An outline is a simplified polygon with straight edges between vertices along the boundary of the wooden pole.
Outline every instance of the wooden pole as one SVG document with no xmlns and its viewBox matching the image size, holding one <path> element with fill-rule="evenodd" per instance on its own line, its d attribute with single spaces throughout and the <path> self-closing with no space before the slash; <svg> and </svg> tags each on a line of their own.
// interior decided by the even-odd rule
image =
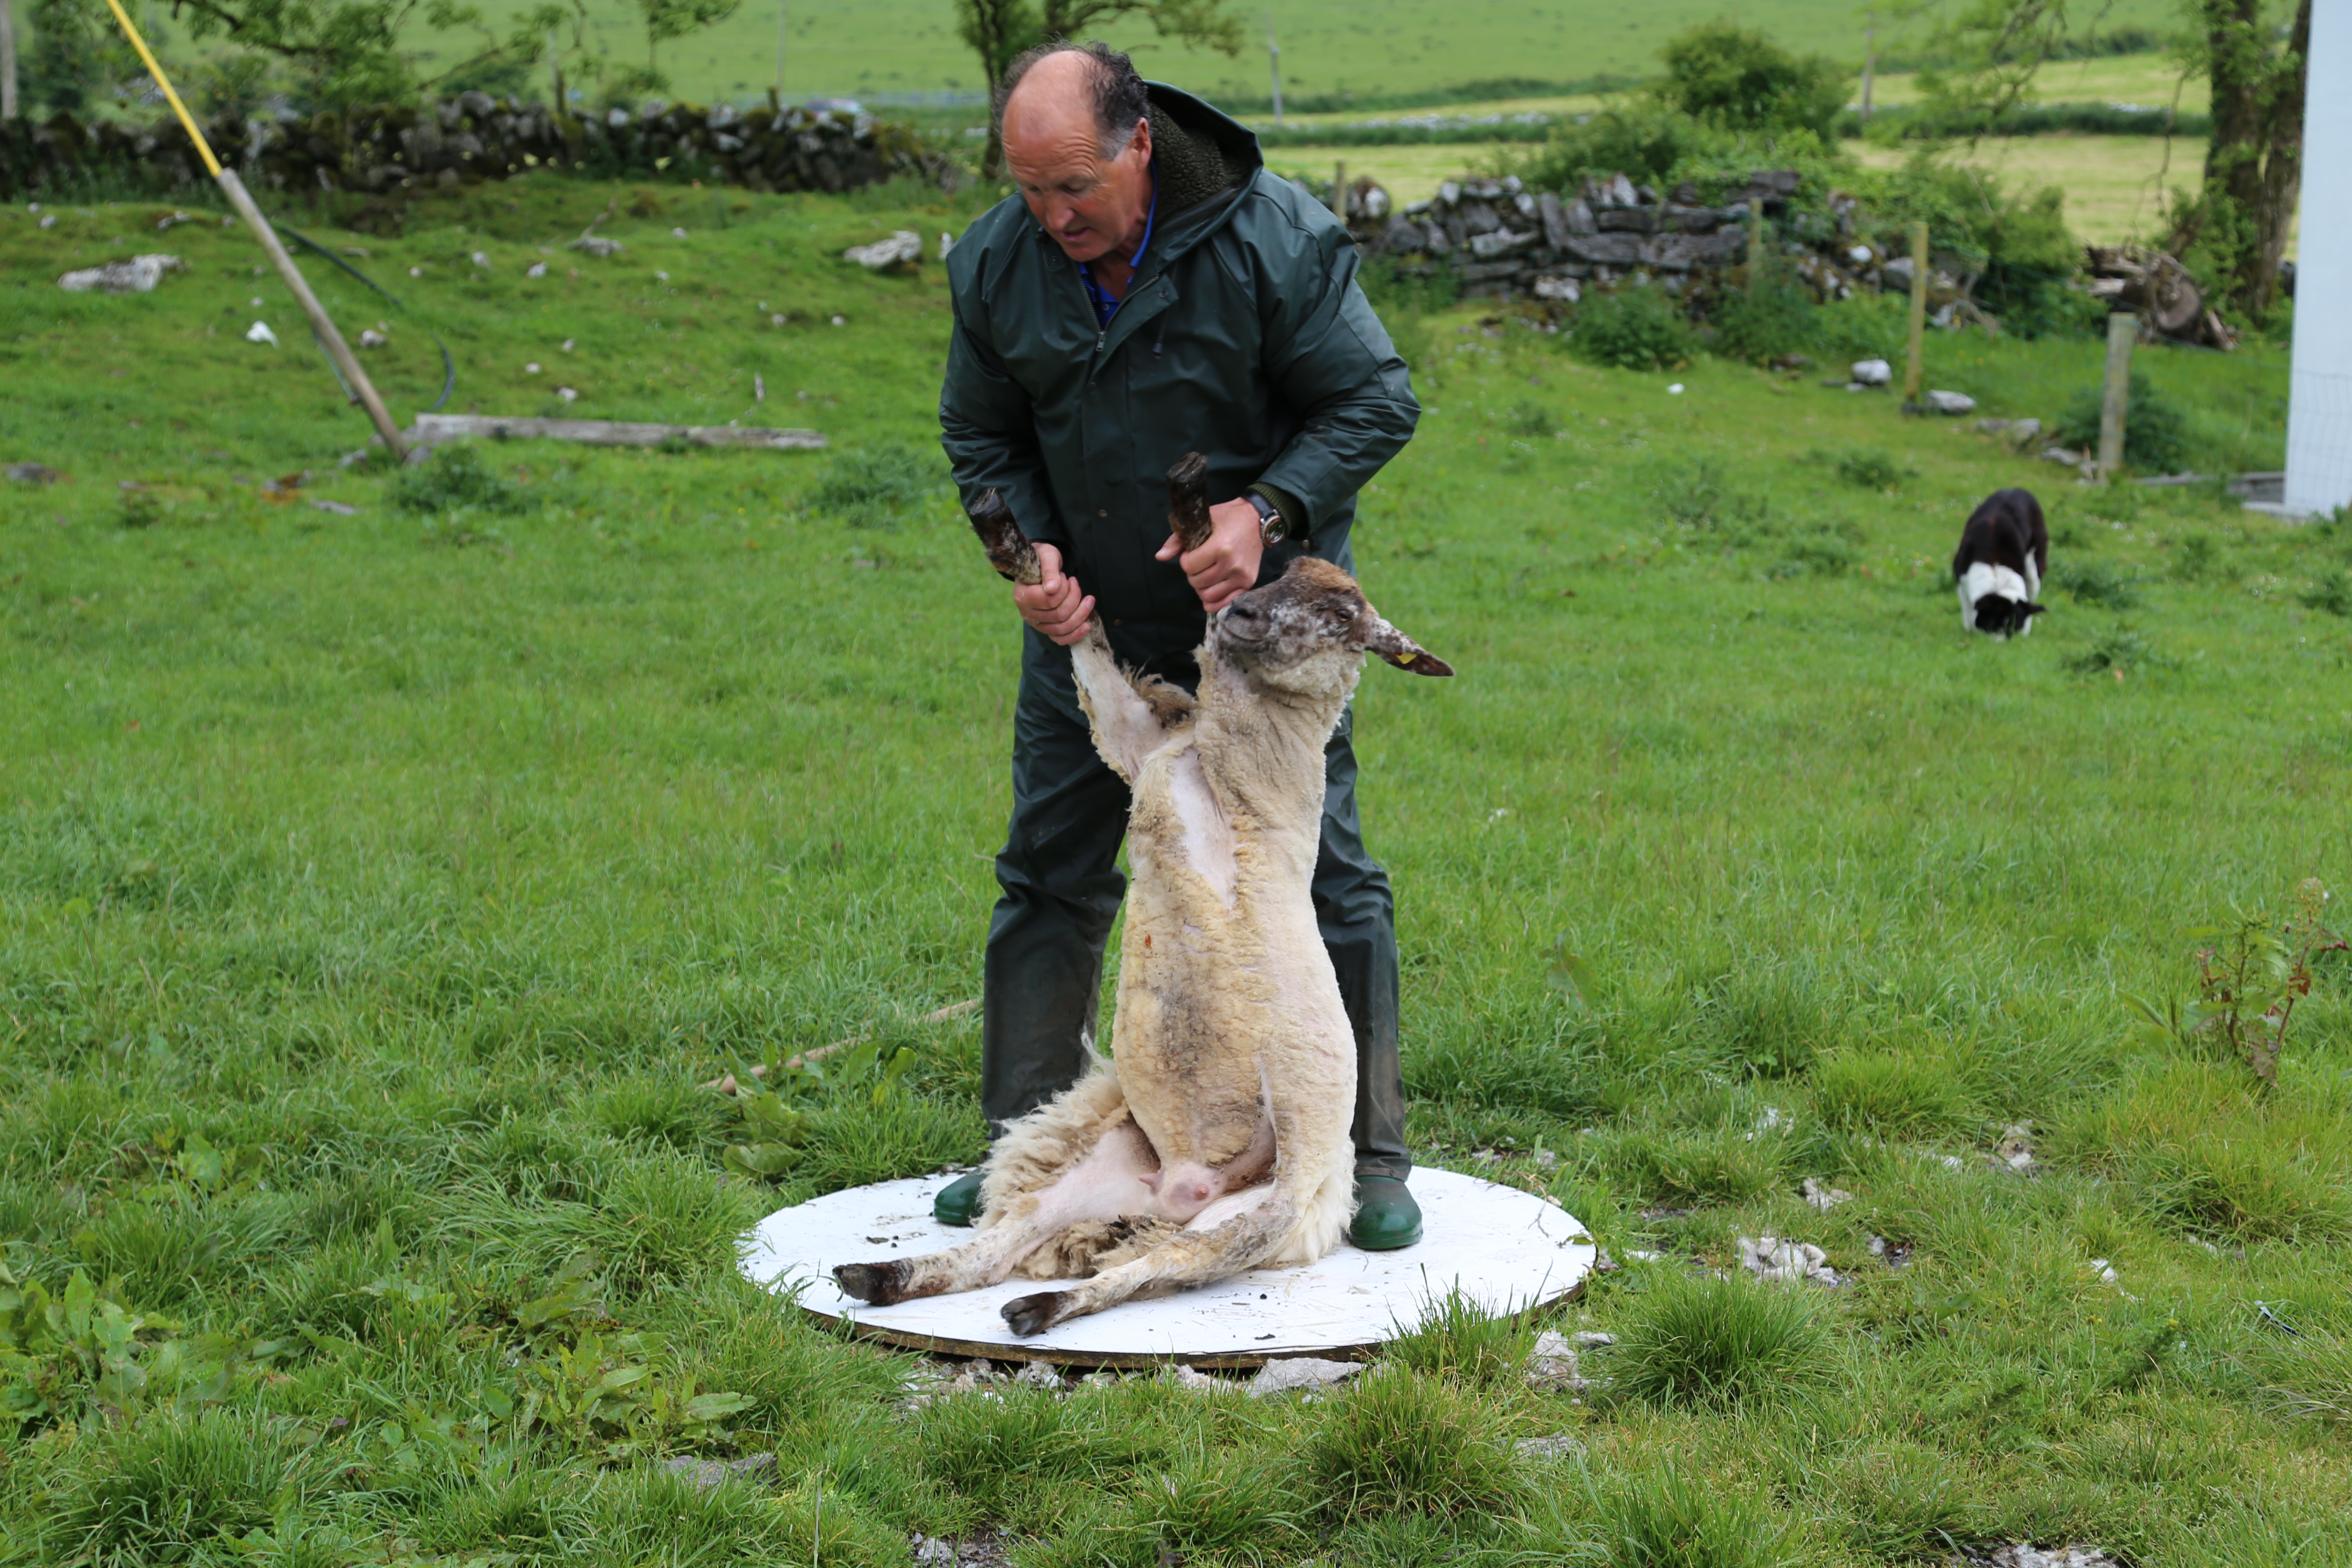
<svg viewBox="0 0 2352 1568">
<path fill-rule="evenodd" d="M 1928 257 L 1928 227 L 1924 222 L 1914 224 L 1912 237 L 1912 273 L 1908 334 L 1903 402 L 1906 407 L 1918 403 L 1923 377 L 1924 332 L 1927 288 Z"/>
<path fill-rule="evenodd" d="M 235 210 L 255 235 L 302 310 L 318 338 L 395 458 L 406 455 L 399 430 L 354 354 L 307 283 L 268 219 L 262 215 L 235 172 L 223 167 L 119 0 L 106 2 L 193 142 L 201 158 Z"/>
<path fill-rule="evenodd" d="M 1335 163 L 1335 176 L 1332 201 L 1332 209 L 1344 226 L 1347 221 L 1348 210 L 1346 178 L 1346 166 L 1343 161 Z"/>
<path fill-rule="evenodd" d="M 1284 123 L 1284 112 L 1279 69 L 1279 51 L 1269 10 L 1265 16 L 1266 45 L 1269 60 L 1271 84 L 1272 110 L 1275 124 L 1280 128 Z"/>
<path fill-rule="evenodd" d="M 17 67 L 11 0 L 0 0 L 0 121 L 16 119 L 18 113 L 17 92 Z"/>
<path fill-rule="evenodd" d="M 2139 326 L 2137 315 L 2126 311 L 2109 314 L 2107 325 L 2107 349 L 2102 396 L 2097 474 L 2102 482 L 2111 482 L 2122 468 L 2126 428 L 2130 362 Z"/>
<path fill-rule="evenodd" d="M 1874 70 L 1874 10 L 1866 11 L 1865 43 L 1865 57 L 1861 78 L 1860 91 L 1859 118 L 1865 122 L 1870 119 L 1873 111 L 1873 95 Z"/>
</svg>

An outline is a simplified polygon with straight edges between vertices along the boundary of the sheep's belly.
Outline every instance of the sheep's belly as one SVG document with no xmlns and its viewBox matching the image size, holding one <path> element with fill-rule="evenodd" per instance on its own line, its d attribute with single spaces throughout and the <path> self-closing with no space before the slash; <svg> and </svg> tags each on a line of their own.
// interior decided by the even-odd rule
<svg viewBox="0 0 2352 1568">
<path fill-rule="evenodd" d="M 1113 1046 L 1115 1065 L 1130 1109 L 1164 1164 L 1191 1159 L 1215 1167 L 1242 1153 L 1265 1117 L 1269 1094 L 1286 1141 L 1321 1143 L 1335 1127 L 1342 1137 L 1354 1108 L 1354 1041 L 1328 960 L 1309 912 L 1286 952 L 1273 952 L 1235 922 L 1138 921 L 1132 910 L 1124 945 Z"/>
</svg>

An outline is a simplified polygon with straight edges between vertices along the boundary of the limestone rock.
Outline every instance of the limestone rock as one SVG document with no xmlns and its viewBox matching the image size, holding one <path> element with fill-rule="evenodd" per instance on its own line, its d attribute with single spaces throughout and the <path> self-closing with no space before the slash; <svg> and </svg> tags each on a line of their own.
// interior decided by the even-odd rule
<svg viewBox="0 0 2352 1568">
<path fill-rule="evenodd" d="M 1266 1362 L 1246 1387 L 1253 1398 L 1293 1390 L 1328 1388 L 1364 1371 L 1363 1363 L 1334 1361 L 1313 1357 L 1301 1357 Z"/>
<path fill-rule="evenodd" d="M 159 254 L 143 254 L 123 260 L 65 273 L 58 280 L 60 289 L 73 292 L 100 291 L 110 293 L 152 292 L 165 275 L 185 270 L 184 263 L 176 256 Z"/>
<path fill-rule="evenodd" d="M 1762 1280 L 1782 1282 L 1809 1281 L 1833 1286 L 1840 1282 L 1820 1247 L 1766 1235 L 1760 1237 L 1738 1237 L 1743 1265 Z"/>
<path fill-rule="evenodd" d="M 1580 1375 L 1578 1352 L 1568 1339 L 1552 1330 L 1540 1332 L 1526 1363 L 1525 1378 L 1529 1387 L 1548 1391 L 1580 1391 L 1587 1385 Z"/>
<path fill-rule="evenodd" d="M 844 258 L 873 270 L 919 261 L 923 248 L 920 236 L 913 231 L 898 230 L 885 239 L 865 246 L 849 247 L 843 253 Z"/>
</svg>

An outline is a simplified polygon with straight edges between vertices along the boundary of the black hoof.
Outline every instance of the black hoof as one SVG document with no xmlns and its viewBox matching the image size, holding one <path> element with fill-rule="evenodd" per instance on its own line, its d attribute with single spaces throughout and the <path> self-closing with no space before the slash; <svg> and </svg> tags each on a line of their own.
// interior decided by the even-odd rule
<svg viewBox="0 0 2352 1568">
<path fill-rule="evenodd" d="M 911 1271 L 905 1259 L 869 1264 L 846 1264 L 836 1267 L 831 1271 L 843 1291 L 856 1300 L 870 1305 L 887 1306 L 907 1299 L 906 1288 Z"/>
<path fill-rule="evenodd" d="M 1015 1334 L 1025 1337 L 1042 1332 L 1055 1321 L 1066 1299 L 1066 1292 L 1043 1292 L 1021 1298 L 1006 1304 L 1001 1310 L 1001 1314 Z"/>
</svg>

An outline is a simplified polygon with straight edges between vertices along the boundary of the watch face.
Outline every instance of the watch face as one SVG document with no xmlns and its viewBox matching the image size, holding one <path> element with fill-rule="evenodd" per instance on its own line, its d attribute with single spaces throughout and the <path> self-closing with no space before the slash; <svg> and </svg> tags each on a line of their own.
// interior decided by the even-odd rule
<svg viewBox="0 0 2352 1568">
<path fill-rule="evenodd" d="M 1262 540 L 1266 544 L 1279 543 L 1287 536 L 1286 523 L 1281 514 L 1262 496 L 1253 492 L 1250 497 L 1261 518 Z"/>
</svg>

